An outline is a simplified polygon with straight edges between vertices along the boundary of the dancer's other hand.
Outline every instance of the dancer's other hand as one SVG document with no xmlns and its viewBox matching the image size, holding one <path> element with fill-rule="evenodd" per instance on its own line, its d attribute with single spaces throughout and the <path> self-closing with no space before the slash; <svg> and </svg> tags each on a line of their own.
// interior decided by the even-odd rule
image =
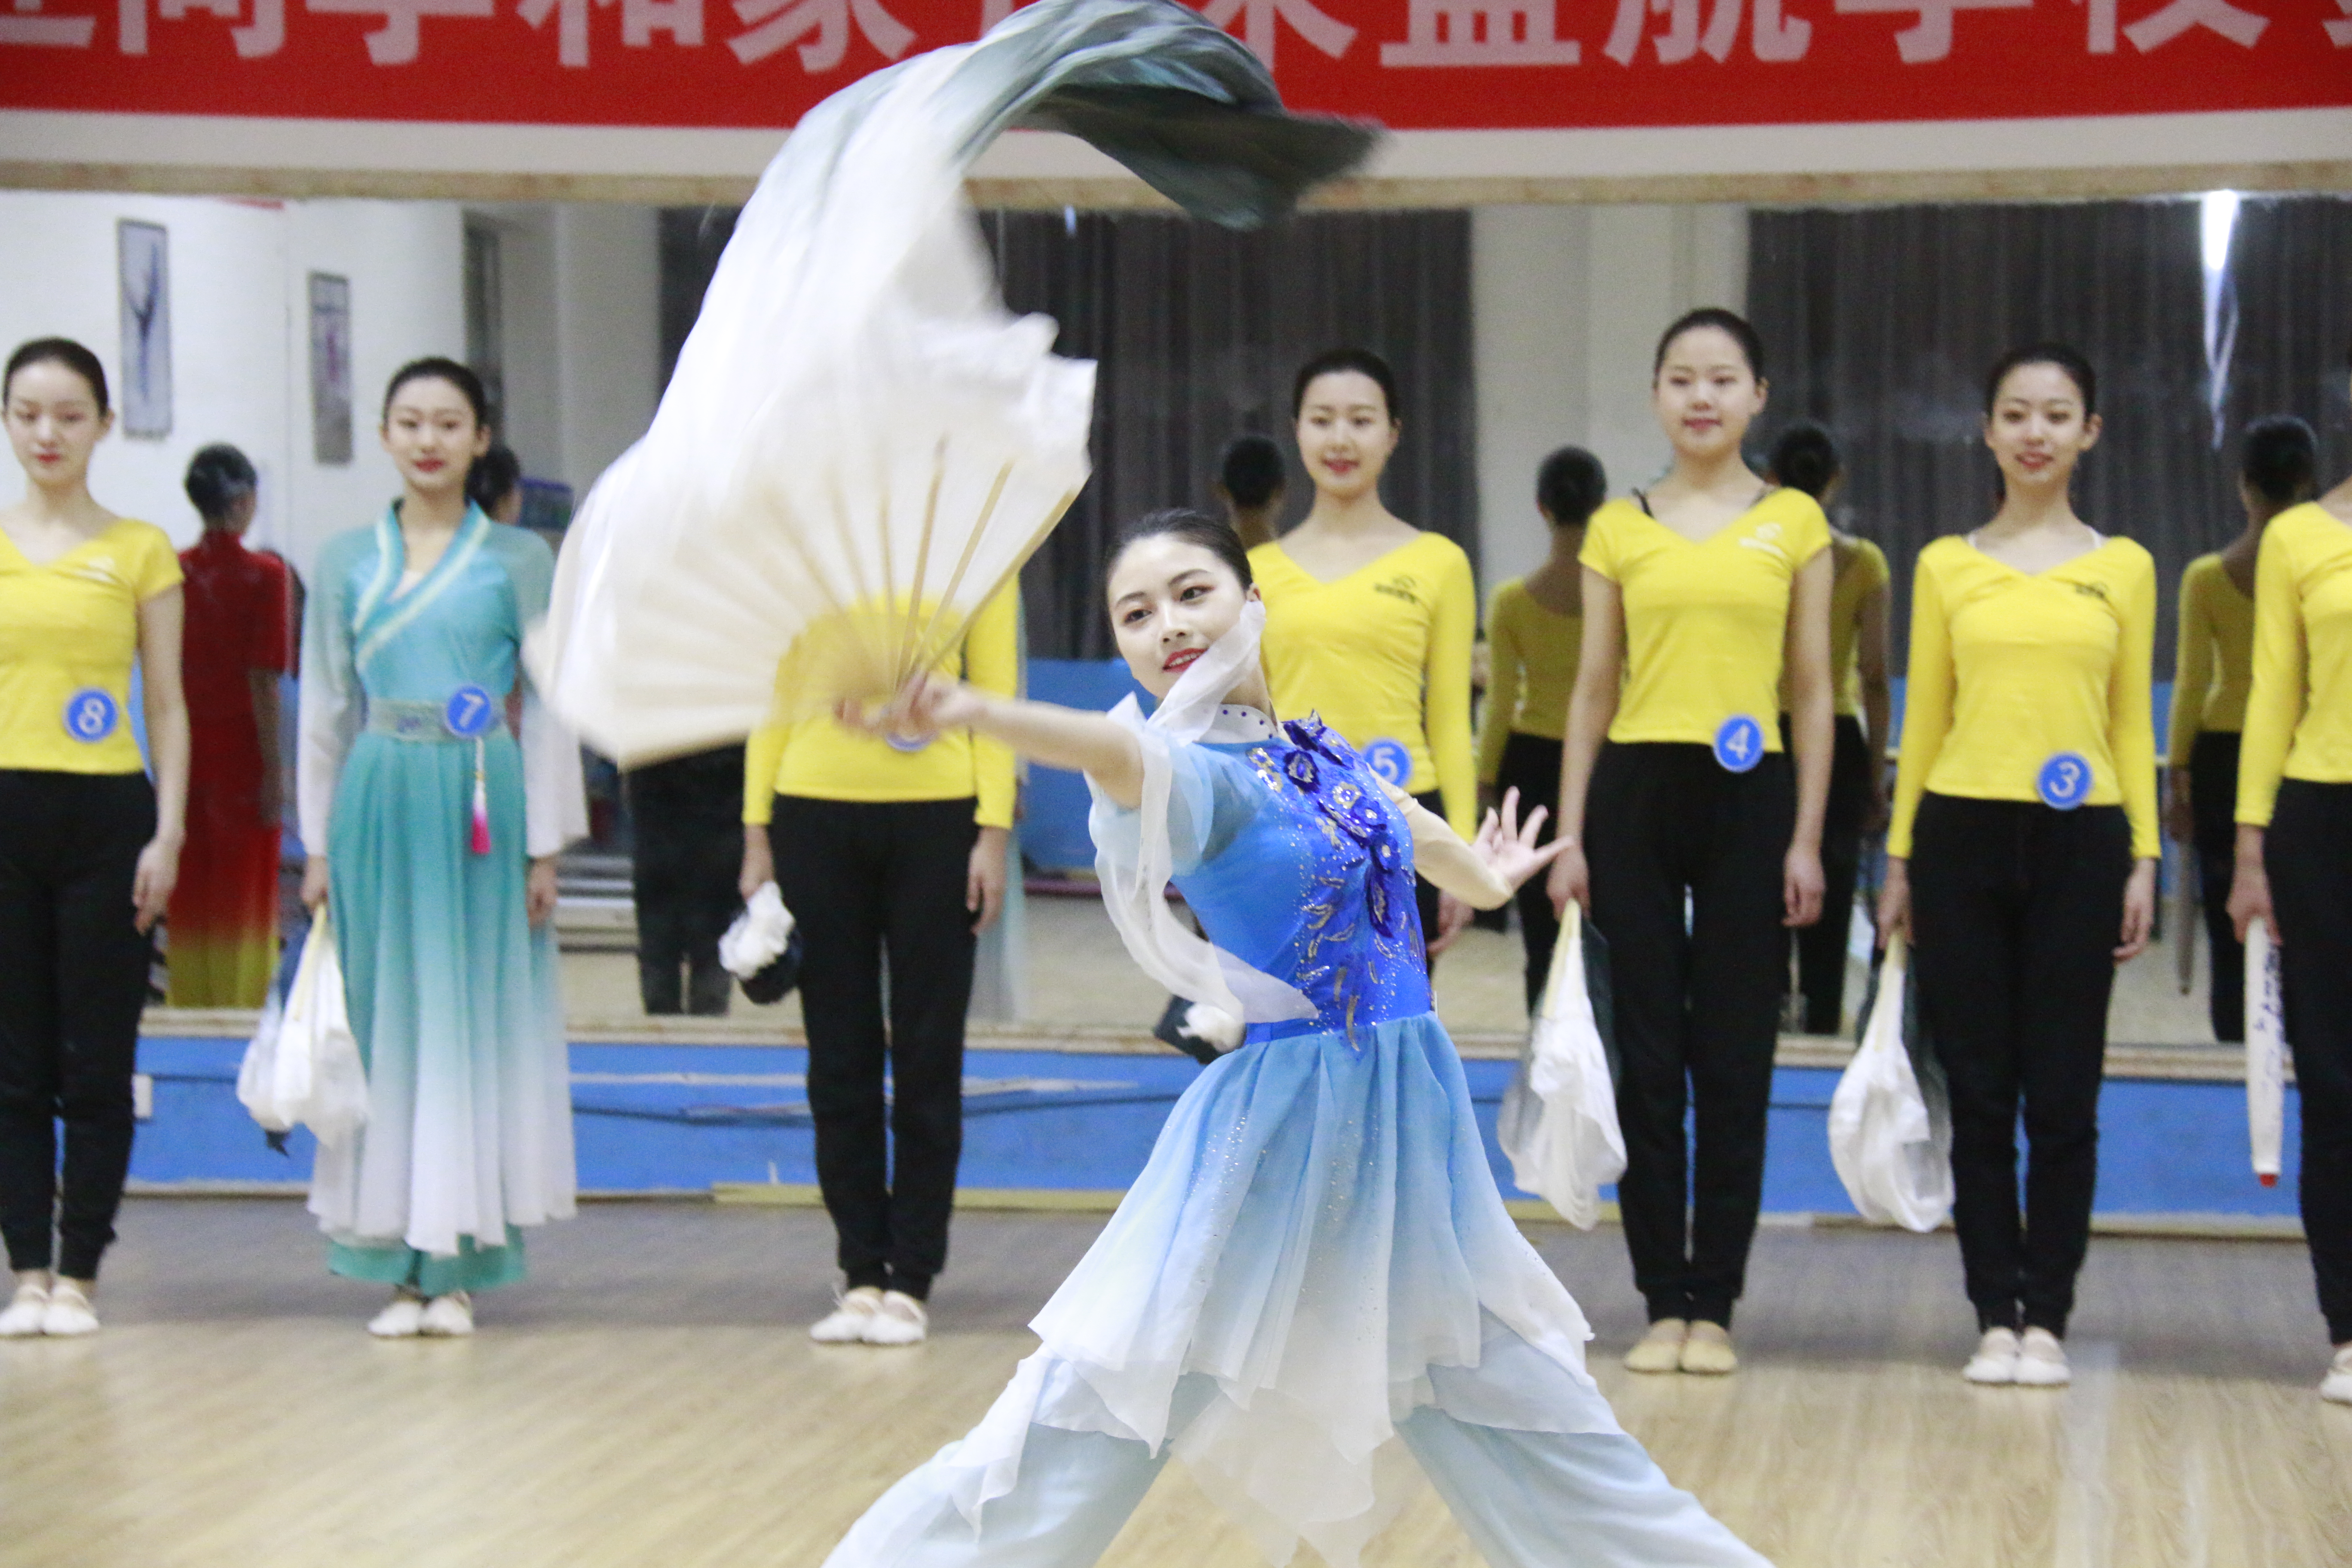
<svg viewBox="0 0 2352 1568">
<path fill-rule="evenodd" d="M 306 857 L 300 896 L 302 903 L 314 913 L 325 905 L 330 895 L 331 882 L 328 858 L 321 854 L 311 854 Z"/>
<path fill-rule="evenodd" d="M 1826 883 L 1818 849 L 1792 844 L 1784 858 L 1784 925 L 1792 928 L 1810 927 L 1821 920 Z"/>
<path fill-rule="evenodd" d="M 554 915 L 559 900 L 558 858 L 554 856 L 533 858 L 530 862 L 526 882 L 526 907 L 529 924 L 534 928 L 543 927 Z"/>
<path fill-rule="evenodd" d="M 1475 912 L 1472 905 L 1453 894 L 1441 892 L 1438 906 L 1437 930 L 1425 943 L 1425 952 L 1433 959 L 1451 947 L 1472 922 Z"/>
<path fill-rule="evenodd" d="M 2137 956 L 2147 945 L 2154 928 L 2158 861 L 2152 858 L 2137 859 L 2124 891 L 2120 942 L 2114 952 L 2115 962 L 2119 964 Z"/>
<path fill-rule="evenodd" d="M 1910 890 L 1908 886 L 1907 858 L 1889 858 L 1886 862 L 1885 879 L 1877 908 L 1877 935 L 1879 945 L 1884 949 L 1898 933 L 1907 941 L 1912 939 Z"/>
<path fill-rule="evenodd" d="M 2242 824 L 2237 830 L 2232 879 L 2226 907 L 2239 942 L 2244 943 L 2251 921 L 2258 918 L 2267 922 L 2273 942 L 2284 942 L 2274 912 L 2263 857 L 2264 828 Z"/>
<path fill-rule="evenodd" d="M 159 835 L 145 846 L 137 861 L 132 891 L 135 930 L 143 934 L 151 930 L 166 910 L 177 881 L 180 841 Z"/>
<path fill-rule="evenodd" d="M 999 918 L 1007 890 L 1009 830 L 1001 826 L 981 826 L 968 860 L 966 907 L 975 916 L 972 928 L 976 935 L 985 932 Z"/>
<path fill-rule="evenodd" d="M 1516 788 L 1506 791 L 1498 811 L 1488 811 L 1472 847 L 1487 866 L 1508 887 L 1515 891 L 1546 866 L 1555 864 L 1573 845 L 1572 840 L 1560 838 L 1543 846 L 1538 841 L 1549 812 L 1538 805 L 1523 824 L 1517 818 L 1518 793 Z"/>
</svg>

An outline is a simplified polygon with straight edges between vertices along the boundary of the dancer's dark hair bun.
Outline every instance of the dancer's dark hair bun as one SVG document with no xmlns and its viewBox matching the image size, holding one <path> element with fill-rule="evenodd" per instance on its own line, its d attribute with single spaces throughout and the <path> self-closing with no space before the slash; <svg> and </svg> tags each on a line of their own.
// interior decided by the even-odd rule
<svg viewBox="0 0 2352 1568">
<path fill-rule="evenodd" d="M 1819 500 L 1843 471 L 1841 454 L 1830 431 L 1819 424 L 1808 421 L 1789 427 L 1775 440 L 1767 464 L 1770 477 L 1780 484 L 1801 491 Z"/>
<path fill-rule="evenodd" d="M 257 490 L 257 473 L 249 459 L 234 445 L 216 443 L 202 447 L 193 458 L 184 476 L 184 488 L 189 500 L 207 522 L 221 521 L 236 500 Z"/>
<path fill-rule="evenodd" d="M 2246 484 L 2271 504 L 2284 507 L 2309 498 L 2315 491 L 2316 477 L 2316 438 L 2310 426 L 2294 416 L 2274 416 L 2257 420 L 2246 432 L 2242 450 L 2241 475 Z"/>
<path fill-rule="evenodd" d="M 1537 502 L 1556 526 L 1582 525 L 1607 498 L 1607 480 L 1604 467 L 1596 456 L 1580 447 L 1564 446 L 1549 454 L 1538 468 L 1536 490 Z"/>
<path fill-rule="evenodd" d="M 1237 437 L 1225 447 L 1220 464 L 1220 481 L 1234 504 L 1250 509 L 1265 505 L 1286 484 L 1283 455 L 1275 442 L 1265 436 L 1253 434 Z"/>
</svg>

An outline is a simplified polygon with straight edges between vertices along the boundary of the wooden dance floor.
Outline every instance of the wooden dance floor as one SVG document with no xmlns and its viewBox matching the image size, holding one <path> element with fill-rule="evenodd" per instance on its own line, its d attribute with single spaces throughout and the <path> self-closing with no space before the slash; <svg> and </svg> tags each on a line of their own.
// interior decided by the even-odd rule
<svg viewBox="0 0 2352 1568">
<path fill-rule="evenodd" d="M 813 1347 L 800 1331 L 826 1303 L 831 1236 L 818 1213 L 684 1204 L 602 1205 L 532 1240 L 534 1279 L 485 1301 L 474 1342 L 373 1343 L 360 1330 L 378 1291 L 327 1278 L 308 1217 L 290 1201 L 134 1199 L 100 1300 L 109 1326 L 95 1341 L 0 1342 L 0 1563 L 14 1568 L 684 1568 L 811 1567 L 886 1484 L 974 1421 L 1032 1341 L 1022 1327 L 1095 1233 L 1097 1215 L 961 1215 L 929 1345 L 912 1352 Z M 1970 1342 L 1953 1241 L 1843 1230 L 1765 1232 L 1738 1323 L 1748 1369 L 1731 1380 L 1633 1379 L 1614 1362 L 1640 1327 L 1618 1234 L 1531 1231 L 1594 1319 L 1596 1374 L 1664 1468 L 1783 1568 L 2331 1568 L 2352 1562 L 2352 1409 L 2323 1405 L 2312 1392 L 2325 1358 L 2303 1249 L 2280 1243 L 2097 1238 L 2072 1339 L 2079 1382 L 2066 1393 L 1969 1389 L 1956 1373 Z M 1172 1468 L 1108 1556 L 1117 1568 L 1248 1568 L 1255 1555 Z M 1426 1491 L 1367 1557 L 1381 1568 L 1452 1568 L 1479 1560 Z"/>
</svg>

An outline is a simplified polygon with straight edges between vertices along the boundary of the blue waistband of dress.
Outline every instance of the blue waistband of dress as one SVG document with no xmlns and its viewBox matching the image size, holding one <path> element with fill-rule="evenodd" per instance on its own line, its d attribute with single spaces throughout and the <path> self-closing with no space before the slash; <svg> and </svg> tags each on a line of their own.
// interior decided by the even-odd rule
<svg viewBox="0 0 2352 1568">
<path fill-rule="evenodd" d="M 366 731 L 409 742 L 458 744 L 470 742 L 471 738 L 456 736 L 447 727 L 446 703 L 415 700 L 371 699 L 367 704 Z M 505 728 L 503 714 L 495 718 L 486 735 L 502 732 Z"/>
<path fill-rule="evenodd" d="M 1246 1028 L 1244 1043 L 1247 1044 L 1311 1036 L 1331 1035 L 1345 1037 L 1349 1032 L 1348 1020 L 1323 1015 L 1309 1018 L 1251 1024 Z M 1366 1031 L 1386 1024 L 1433 1015 L 1434 1009 L 1423 1008 L 1417 1011 L 1388 1014 L 1370 1017 L 1360 1016 L 1352 1021 L 1355 1031 Z"/>
</svg>

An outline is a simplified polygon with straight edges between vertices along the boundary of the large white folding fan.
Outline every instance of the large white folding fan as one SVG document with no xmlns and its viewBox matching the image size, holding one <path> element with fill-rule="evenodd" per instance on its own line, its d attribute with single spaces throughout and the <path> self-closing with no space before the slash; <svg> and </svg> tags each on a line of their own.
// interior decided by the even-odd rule
<svg viewBox="0 0 2352 1568">
<path fill-rule="evenodd" d="M 845 697 L 879 701 L 954 648 L 980 608 L 1016 574 L 1086 483 L 1094 365 L 1054 354 L 1055 322 L 1007 312 L 961 189 L 965 169 L 1000 132 L 1013 125 L 1067 130 L 1101 147 L 1200 217 L 1247 227 L 1286 212 L 1307 187 L 1356 164 L 1376 135 L 1364 126 L 1285 113 L 1265 70 L 1247 48 L 1174 0 L 1041 0 L 973 43 L 920 55 L 826 100 L 794 132 L 741 213 L 649 431 L 598 479 L 566 537 L 549 618 L 530 640 L 534 675 L 555 710 L 624 766 L 740 739 L 766 721 L 803 719 Z"/>
</svg>

